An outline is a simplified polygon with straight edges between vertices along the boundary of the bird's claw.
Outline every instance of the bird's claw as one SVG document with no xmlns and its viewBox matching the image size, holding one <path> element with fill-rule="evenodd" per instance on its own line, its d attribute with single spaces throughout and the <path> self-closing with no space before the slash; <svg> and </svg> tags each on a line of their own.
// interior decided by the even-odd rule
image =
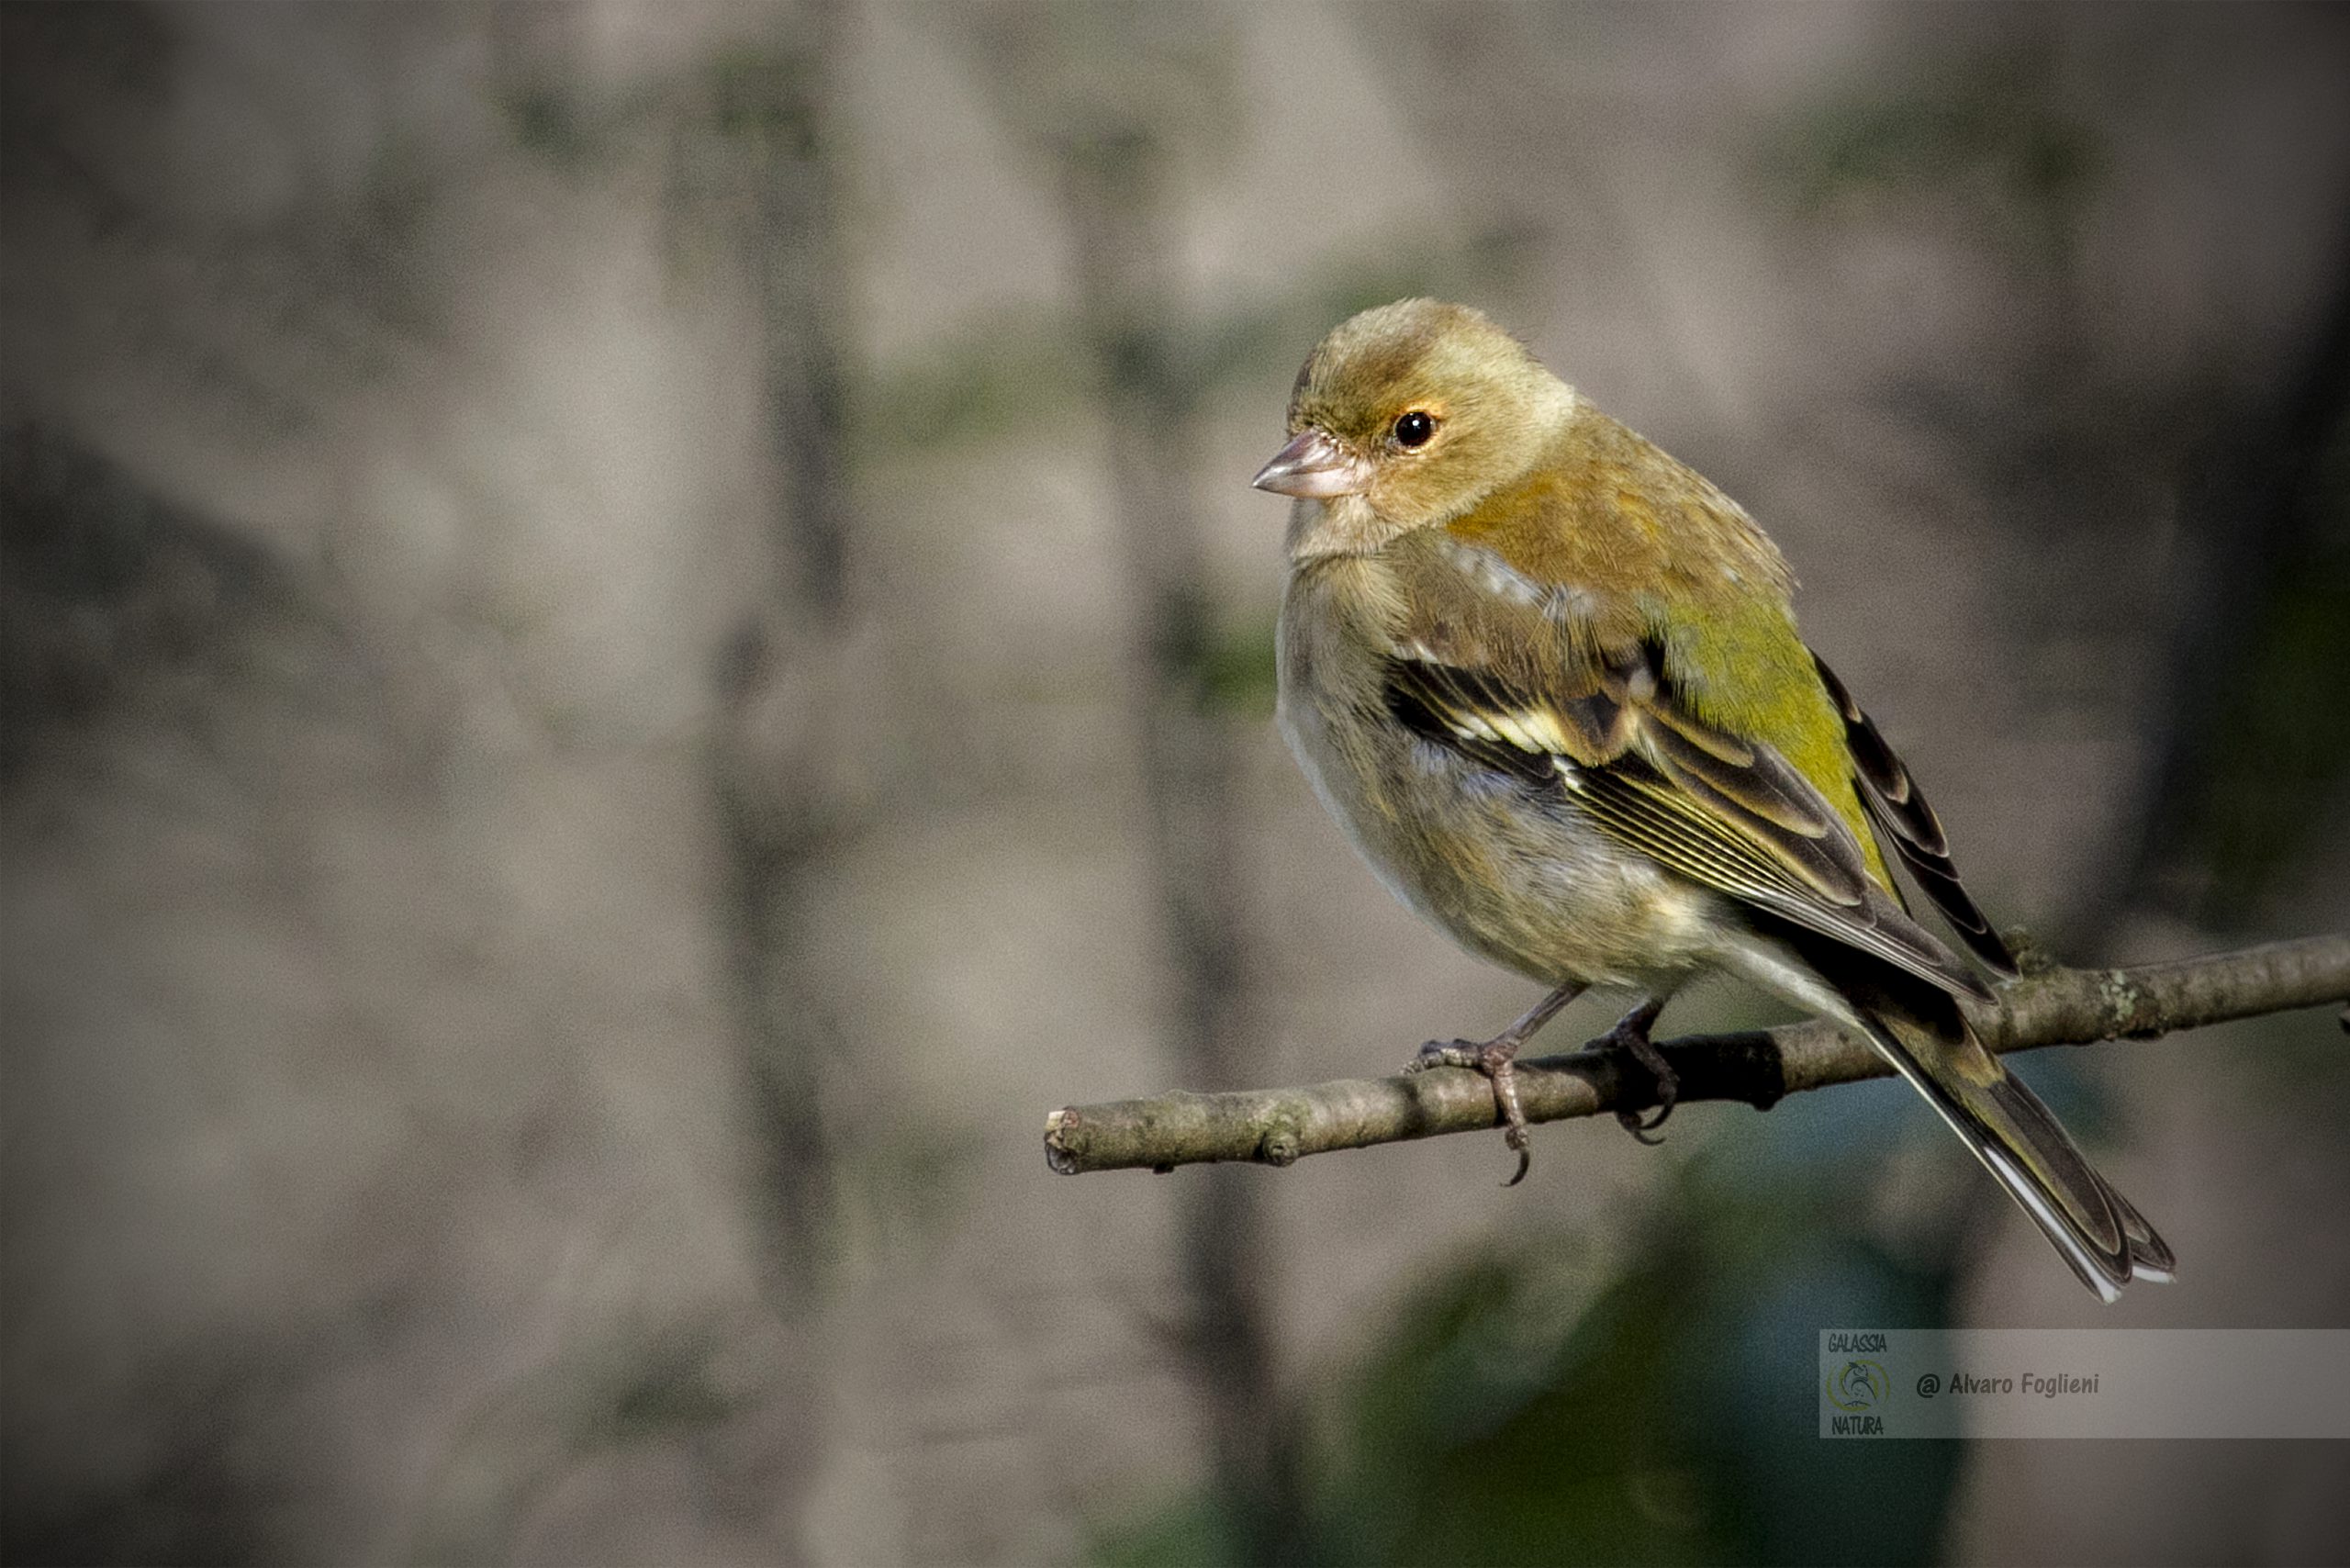
<svg viewBox="0 0 2350 1568">
<path fill-rule="evenodd" d="M 1645 1119 L 1639 1112 L 1619 1111 L 1615 1114 L 1620 1125 L 1638 1142 L 1650 1147 L 1661 1146 L 1664 1139 L 1653 1135 L 1656 1128 L 1661 1126 L 1670 1114 L 1670 1105 L 1664 1105 L 1658 1108 L 1653 1117 Z"/>
<path fill-rule="evenodd" d="M 1648 1026 L 1656 1014 L 1654 1009 L 1644 1006 L 1623 1018 L 1606 1033 L 1591 1042 L 1590 1048 L 1599 1051 L 1618 1051 L 1628 1055 L 1648 1071 L 1653 1081 L 1656 1103 L 1653 1117 L 1646 1117 L 1637 1110 L 1618 1110 L 1615 1114 L 1620 1125 L 1639 1142 L 1652 1147 L 1662 1143 L 1662 1138 L 1652 1136 L 1670 1116 L 1677 1100 L 1678 1076 L 1650 1038 Z"/>
<path fill-rule="evenodd" d="M 1517 1164 L 1514 1175 L 1502 1184 L 1505 1188 L 1514 1187 L 1523 1182 L 1530 1169 L 1530 1138 L 1527 1126 L 1520 1119 L 1507 1127 L 1505 1132 L 1505 1143 L 1517 1154 Z M 1511 1103 L 1515 1109 L 1515 1096 L 1513 1092 Z"/>
<path fill-rule="evenodd" d="M 1448 1045 L 1433 1040 L 1426 1043 L 1413 1059 L 1404 1065 L 1404 1073 L 1415 1073 L 1443 1066 L 1458 1067 L 1483 1072 L 1486 1070 L 1478 1046 L 1473 1042 L 1456 1040 Z"/>
<path fill-rule="evenodd" d="M 1480 1072 L 1491 1081 L 1497 1108 L 1505 1123 L 1505 1142 L 1518 1157 L 1516 1173 L 1503 1186 L 1511 1187 L 1521 1183 L 1530 1170 L 1530 1133 L 1518 1095 L 1514 1057 L 1518 1043 L 1506 1037 L 1483 1043 L 1457 1039 L 1448 1044 L 1429 1040 L 1404 1070 L 1409 1074 L 1441 1066 L 1458 1067 Z"/>
</svg>

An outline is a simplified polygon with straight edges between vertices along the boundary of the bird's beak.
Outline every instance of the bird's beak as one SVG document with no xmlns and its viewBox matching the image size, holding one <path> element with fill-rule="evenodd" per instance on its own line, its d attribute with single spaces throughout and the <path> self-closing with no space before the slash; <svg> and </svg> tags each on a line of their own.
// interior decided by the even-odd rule
<svg viewBox="0 0 2350 1568">
<path fill-rule="evenodd" d="M 1253 487 L 1300 498 L 1324 498 L 1360 494 L 1370 487 L 1369 464 L 1347 452 L 1320 429 L 1309 428 L 1291 439 L 1251 481 Z"/>
</svg>

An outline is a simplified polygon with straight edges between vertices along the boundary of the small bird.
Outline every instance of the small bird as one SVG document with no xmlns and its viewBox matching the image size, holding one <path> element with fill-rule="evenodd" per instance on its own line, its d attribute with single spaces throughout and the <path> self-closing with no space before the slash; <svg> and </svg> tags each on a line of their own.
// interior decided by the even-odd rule
<svg viewBox="0 0 2350 1568">
<path fill-rule="evenodd" d="M 1409 298 L 1351 317 L 1313 350 L 1294 384 L 1284 445 L 1252 483 L 1293 498 L 1278 644 L 1280 723 L 1316 791 L 1393 893 L 1472 951 L 1549 987 L 1541 1002 L 1491 1041 L 1430 1042 L 1413 1067 L 1469 1066 L 1489 1076 L 1521 1180 L 1530 1155 L 1512 1060 L 1529 1037 L 1587 987 L 1628 988 L 1641 1000 L 1598 1044 L 1628 1053 L 1656 1080 L 1656 1121 L 1619 1114 L 1642 1137 L 1671 1111 L 1677 1082 L 1648 1033 L 1671 994 L 1696 974 L 1724 970 L 1863 1034 L 1938 1111 L 2089 1286 L 2109 1302 L 2133 1278 L 2169 1278 L 2174 1256 L 2142 1215 L 2088 1164 L 2042 1103 L 1984 1046 L 1959 1004 L 1992 992 L 1950 948 L 1914 920 L 1887 865 L 1893 857 L 1984 965 L 2012 975 L 2014 957 L 1962 885 L 1936 816 L 1867 715 L 1798 635 L 1786 562 L 1749 514 L 1711 483 L 1599 410 L 1480 311 Z"/>
</svg>

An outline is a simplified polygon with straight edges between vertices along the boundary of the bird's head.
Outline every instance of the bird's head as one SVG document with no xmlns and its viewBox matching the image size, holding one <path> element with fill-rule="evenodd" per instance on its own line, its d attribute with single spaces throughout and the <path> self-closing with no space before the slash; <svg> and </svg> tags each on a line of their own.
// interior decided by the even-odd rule
<svg viewBox="0 0 2350 1568">
<path fill-rule="evenodd" d="M 1292 528 L 1291 552 L 1299 558 L 1372 551 L 1400 534 L 1457 517 L 1539 460 L 1550 437 L 1573 412 L 1576 395 L 1534 359 L 1523 344 L 1474 308 L 1416 297 L 1367 310 L 1340 324 L 1308 355 L 1288 406 L 1289 442 L 1254 478 L 1254 487 L 1324 504 L 1299 508 Z"/>
</svg>

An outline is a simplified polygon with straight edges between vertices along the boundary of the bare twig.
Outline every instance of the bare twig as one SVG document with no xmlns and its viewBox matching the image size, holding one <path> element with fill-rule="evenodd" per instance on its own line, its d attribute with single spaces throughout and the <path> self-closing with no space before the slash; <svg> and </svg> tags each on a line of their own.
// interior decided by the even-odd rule
<svg viewBox="0 0 2350 1568">
<path fill-rule="evenodd" d="M 1438 1070 L 1410 1076 L 1338 1081 L 1308 1087 L 1209 1094 L 1185 1092 L 1056 1110 L 1047 1119 L 1045 1145 L 1051 1168 L 1064 1173 L 1221 1161 L 1287 1165 L 1306 1155 L 1496 1126 L 1493 1092 L 1484 1078 L 1465 1070 Z M 2002 1052 L 2123 1038 L 2143 1039 L 2228 1020 L 2350 1001 L 2350 932 L 2128 969 L 2046 969 L 2005 987 L 1999 1006 L 1975 1018 L 1987 1042 Z M 1814 1020 L 1765 1031 L 1685 1037 L 1661 1046 L 1680 1079 L 1679 1101 L 1731 1100 L 1766 1109 L 1786 1094 L 1886 1075 L 1892 1070 L 1865 1043 Z M 1621 1073 L 1613 1054 L 1583 1051 L 1519 1063 L 1520 1097 L 1529 1121 L 1549 1121 L 1651 1105 L 1651 1085 L 1644 1072 Z"/>
</svg>

